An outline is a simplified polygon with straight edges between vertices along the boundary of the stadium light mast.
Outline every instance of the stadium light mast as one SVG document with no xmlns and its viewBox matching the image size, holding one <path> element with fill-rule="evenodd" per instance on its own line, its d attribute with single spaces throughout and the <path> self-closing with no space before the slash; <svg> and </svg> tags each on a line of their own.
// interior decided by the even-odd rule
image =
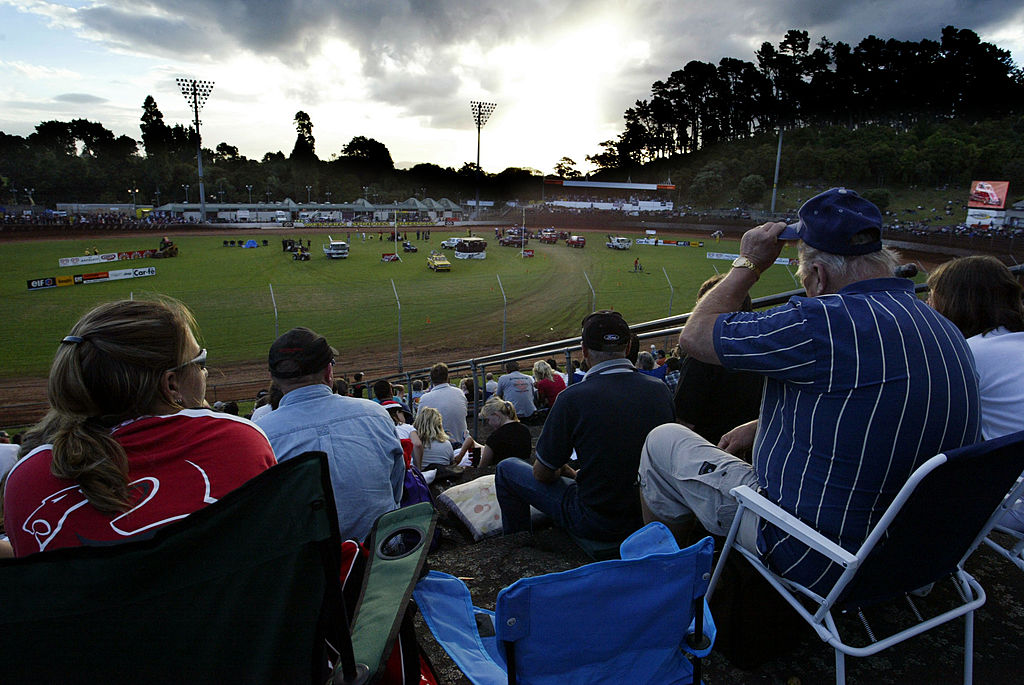
<svg viewBox="0 0 1024 685">
<path fill-rule="evenodd" d="M 201 152 L 201 142 L 199 113 L 210 95 L 214 86 L 214 82 L 183 78 L 176 78 L 177 83 L 185 99 L 193 113 L 193 118 L 196 131 L 197 147 L 197 162 L 199 182 L 199 187 L 201 222 L 206 222 L 206 203 Z"/>
<path fill-rule="evenodd" d="M 480 188 L 480 181 L 482 174 L 480 163 L 480 151 L 481 129 L 487 122 L 496 107 L 496 103 L 492 103 L 479 101 L 471 101 L 471 111 L 477 131 L 477 159 L 476 164 L 477 180 L 476 189 L 475 218 L 479 218 Z"/>
</svg>

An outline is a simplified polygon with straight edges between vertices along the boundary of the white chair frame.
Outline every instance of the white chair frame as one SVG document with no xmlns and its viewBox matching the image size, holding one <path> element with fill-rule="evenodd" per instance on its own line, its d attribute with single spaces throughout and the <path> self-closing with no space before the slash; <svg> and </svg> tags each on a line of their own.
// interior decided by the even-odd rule
<svg viewBox="0 0 1024 685">
<path fill-rule="evenodd" d="M 961 616 L 965 617 L 964 658 L 964 684 L 971 685 L 973 674 L 973 612 L 985 603 L 986 595 L 980 584 L 963 569 L 964 562 L 992 529 L 1002 512 L 1003 506 L 990 518 L 958 564 L 954 575 L 964 603 L 862 648 L 846 644 L 832 615 L 835 604 L 856 575 L 862 564 L 884 535 L 916 487 L 927 475 L 947 462 L 946 456 L 941 454 L 931 458 L 915 470 L 856 553 L 851 553 L 747 486 L 740 486 L 731 490 L 739 506 L 711 579 L 707 594 L 709 601 L 716 588 L 728 554 L 734 547 L 764 577 L 835 652 L 837 684 L 845 684 L 845 655 L 860 657 L 873 655 L 893 645 Z M 737 544 L 736 538 L 744 512 L 749 512 L 775 525 L 844 568 L 840 578 L 824 597 L 803 586 L 783 578 L 767 567 L 757 551 Z M 1024 489 L 1024 482 L 1018 482 L 1008 499 L 1011 503 Z M 801 596 L 817 607 L 811 612 L 797 596 Z M 907 588 L 908 593 L 917 588 Z"/>
</svg>

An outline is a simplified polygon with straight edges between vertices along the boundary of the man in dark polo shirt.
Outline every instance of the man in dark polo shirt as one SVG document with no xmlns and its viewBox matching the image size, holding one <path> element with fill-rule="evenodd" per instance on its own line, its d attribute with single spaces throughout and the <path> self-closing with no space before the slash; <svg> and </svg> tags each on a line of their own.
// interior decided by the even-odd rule
<svg viewBox="0 0 1024 685">
<path fill-rule="evenodd" d="M 700 361 L 761 375 L 766 379 L 759 419 L 729 432 L 715 446 L 678 423 L 653 430 L 644 447 L 640 471 L 646 518 L 664 521 L 679 535 L 695 518 L 712 534 L 725 535 L 737 509 L 729 490 L 741 484 L 751 487 L 848 550 L 856 550 L 915 468 L 935 454 L 979 440 L 979 394 L 973 358 L 959 330 L 916 297 L 912 281 L 893 277 L 897 256 L 882 245 L 880 210 L 850 190 L 836 187 L 807 201 L 799 211 L 797 224 L 767 223 L 747 231 L 741 239 L 740 256 L 727 276 L 698 302 L 680 336 L 680 348 Z M 738 535 L 743 546 L 756 546 L 778 573 L 815 591 L 827 587 L 841 570 L 798 541 L 752 516 L 742 520 Z M 759 312 L 741 312 L 739 307 L 762 272 L 773 265 L 785 240 L 799 240 L 799 275 L 808 295 Z M 733 456 L 753 447 L 753 465 Z"/>
<path fill-rule="evenodd" d="M 665 383 L 638 372 L 625 356 L 630 337 L 630 329 L 620 313 L 600 310 L 583 319 L 582 352 L 590 367 L 583 380 L 564 389 L 551 409 L 536 447 L 537 459 L 533 466 L 518 459 L 503 460 L 497 467 L 495 484 L 505 534 L 531 530 L 530 505 L 536 507 L 574 535 L 592 540 L 615 541 L 623 539 L 643 524 L 636 478 L 641 448 L 648 433 L 656 426 L 674 420 L 671 395 Z M 574 450 L 579 461 L 578 471 L 567 465 Z"/>
</svg>

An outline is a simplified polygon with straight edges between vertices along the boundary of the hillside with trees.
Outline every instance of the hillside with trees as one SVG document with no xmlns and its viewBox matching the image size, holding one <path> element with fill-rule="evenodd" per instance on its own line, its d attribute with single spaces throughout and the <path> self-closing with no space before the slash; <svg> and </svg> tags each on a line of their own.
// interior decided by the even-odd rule
<svg viewBox="0 0 1024 685">
<path fill-rule="evenodd" d="M 755 54 L 756 63 L 728 57 L 715 64 L 692 61 L 651 86 L 650 96 L 624 111 L 624 131 L 585 159 L 599 168 L 590 178 L 676 183 L 678 202 L 699 207 L 757 205 L 771 186 L 780 129 L 783 133 L 782 182 L 788 184 L 843 184 L 860 188 L 965 186 L 974 178 L 1010 180 L 1012 194 L 1024 194 L 1024 76 L 1005 50 L 980 40 L 974 31 L 947 26 L 938 40 L 900 41 L 867 36 L 855 46 L 822 38 L 813 47 L 806 31 L 790 30 L 777 45 L 765 42 Z M 129 202 L 157 205 L 198 199 L 193 127 L 166 123 L 155 99 L 147 94 L 141 106 L 140 139 L 115 135 L 100 123 L 83 120 L 41 122 L 27 138 L 0 132 L 0 205 L 53 205 L 57 202 Z M 302 110 L 293 119 L 297 137 L 290 153 L 268 151 L 259 159 L 248 159 L 226 140 L 203 150 L 207 198 L 209 202 L 277 201 L 285 199 L 344 202 L 364 197 L 373 202 L 401 201 L 413 196 L 467 200 L 474 195 L 478 174 L 472 161 L 456 169 L 427 162 L 397 170 L 385 143 L 357 134 L 338 151 L 317 151 L 313 120 Z M 481 197 L 497 201 L 541 199 L 542 172 L 513 167 L 481 176 Z M 564 179 L 582 176 L 574 160 L 563 156 L 553 171 Z"/>
</svg>

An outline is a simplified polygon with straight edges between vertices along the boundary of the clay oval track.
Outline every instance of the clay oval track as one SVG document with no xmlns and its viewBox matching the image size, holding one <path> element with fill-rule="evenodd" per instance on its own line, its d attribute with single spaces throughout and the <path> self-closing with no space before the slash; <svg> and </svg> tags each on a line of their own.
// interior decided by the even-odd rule
<svg viewBox="0 0 1024 685">
<path fill-rule="evenodd" d="M 0 377 L 0 426 L 15 427 L 34 423 L 44 415 L 46 407 L 46 377 Z M 251 400 L 260 389 L 267 387 L 270 378 L 263 359 L 211 368 L 207 397 L 208 401 Z M 58 230 L 46 228 L 29 231 L 4 231 L 0 236 L 5 242 L 73 239 L 87 237 L 117 237 L 126 235 L 169 236 L 195 235 L 218 236 L 238 231 L 234 228 L 214 229 L 165 226 L 149 230 Z M 453 361 L 500 352 L 500 346 L 482 347 L 474 342 L 440 338 L 435 341 L 403 344 L 403 362 L 406 369 L 424 369 L 437 361 Z M 388 363 L 372 350 L 348 352 L 339 362 L 337 373 L 349 377 L 356 371 L 363 371 L 370 380 L 395 373 L 397 365 Z M 927 269 L 947 259 L 949 255 L 901 249 L 905 261 L 916 261 Z M 707 232 L 673 231 L 674 235 L 706 240 Z M 584 228 L 574 227 L 572 231 L 599 234 L 609 233 L 609 227 Z M 537 294 L 524 296 L 528 300 L 537 298 L 538 303 L 548 295 L 539 285 Z M 493 233 L 493 226 L 473 227 L 479 234 Z M 740 234 L 746 227 L 723 227 L 730 234 Z M 327 234 L 331 229 L 302 229 L 306 232 Z M 500 312 L 490 317 L 500 325 Z M 634 226 L 633 232 L 643 229 Z M 569 258 L 568 253 L 558 255 Z"/>
</svg>

